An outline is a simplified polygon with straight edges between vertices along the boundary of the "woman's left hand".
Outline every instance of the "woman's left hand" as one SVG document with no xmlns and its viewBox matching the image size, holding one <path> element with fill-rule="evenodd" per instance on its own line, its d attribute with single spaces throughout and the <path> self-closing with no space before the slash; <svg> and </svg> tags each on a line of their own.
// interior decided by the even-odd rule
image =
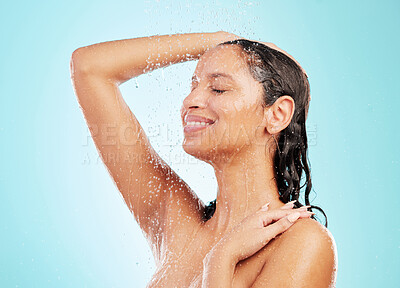
<svg viewBox="0 0 400 288">
<path fill-rule="evenodd" d="M 221 253 L 219 255 L 229 256 L 230 260 L 236 264 L 236 263 L 253 255 L 265 246 L 265 245 L 279 234 L 285 231 L 292 226 L 295 221 L 300 218 L 308 218 L 315 213 L 305 210 L 310 206 L 305 206 L 296 209 L 292 209 L 294 200 L 277 209 L 269 210 L 268 204 L 265 205 L 253 214 L 246 217 L 218 242 L 213 248 L 211 253 Z"/>
</svg>

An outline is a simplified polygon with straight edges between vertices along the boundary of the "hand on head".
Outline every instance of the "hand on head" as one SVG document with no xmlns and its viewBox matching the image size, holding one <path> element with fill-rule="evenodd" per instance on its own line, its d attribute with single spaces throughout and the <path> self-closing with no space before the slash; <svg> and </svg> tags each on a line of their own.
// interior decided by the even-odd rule
<svg viewBox="0 0 400 288">
<path fill-rule="evenodd" d="M 267 46 L 280 52 L 284 54 L 290 58 L 300 67 L 303 72 L 307 77 L 308 79 L 308 76 L 304 69 L 301 66 L 294 58 L 294 57 L 287 52 L 277 46 L 273 43 L 269 42 L 264 42 L 256 40 L 248 39 L 247 40 L 255 42 L 258 42 Z M 216 33 L 218 33 L 224 38 L 223 42 L 236 40 L 237 39 L 245 39 L 247 38 L 241 37 L 232 33 L 227 32 L 223 31 L 220 31 Z"/>
</svg>

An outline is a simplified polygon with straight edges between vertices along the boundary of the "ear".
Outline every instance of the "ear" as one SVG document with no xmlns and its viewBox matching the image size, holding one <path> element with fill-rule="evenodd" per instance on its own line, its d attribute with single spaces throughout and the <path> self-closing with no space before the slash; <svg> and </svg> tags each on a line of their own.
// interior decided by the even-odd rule
<svg viewBox="0 0 400 288">
<path fill-rule="evenodd" d="M 276 100 L 274 104 L 266 108 L 265 109 L 265 114 L 266 128 L 269 134 L 276 134 L 285 129 L 290 123 L 292 119 L 294 112 L 295 108 L 295 104 L 293 98 L 287 95 L 285 95 L 280 97 Z"/>
</svg>

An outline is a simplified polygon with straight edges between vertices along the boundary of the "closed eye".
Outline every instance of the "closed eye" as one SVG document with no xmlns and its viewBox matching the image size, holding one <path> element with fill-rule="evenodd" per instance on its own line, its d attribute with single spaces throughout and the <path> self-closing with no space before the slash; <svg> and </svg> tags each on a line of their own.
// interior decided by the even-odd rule
<svg viewBox="0 0 400 288">
<path fill-rule="evenodd" d="M 211 89 L 212 91 L 218 93 L 216 94 L 221 94 L 227 91 L 228 90 L 221 90 L 215 89 Z M 195 90 L 196 87 L 195 87 L 191 89 L 191 91 L 192 93 L 194 89 Z"/>
<path fill-rule="evenodd" d="M 223 90 L 213 89 L 211 90 L 217 93 L 217 94 L 221 94 L 225 92 L 227 90 Z"/>
</svg>

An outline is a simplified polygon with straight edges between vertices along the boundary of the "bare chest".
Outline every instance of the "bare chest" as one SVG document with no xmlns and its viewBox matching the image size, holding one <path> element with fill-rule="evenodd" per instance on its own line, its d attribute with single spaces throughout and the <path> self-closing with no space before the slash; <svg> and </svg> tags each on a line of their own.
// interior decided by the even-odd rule
<svg viewBox="0 0 400 288">
<path fill-rule="evenodd" d="M 147 286 L 147 288 L 170 288 L 177 287 L 181 288 L 185 287 L 192 288 L 201 288 L 202 284 L 203 268 L 203 260 L 212 247 L 203 246 L 195 241 L 189 241 L 179 253 L 175 253 L 172 251 L 168 253 L 163 262 L 154 274 L 151 280 Z M 249 288 L 259 274 L 264 264 L 263 257 L 260 255 L 264 252 L 261 249 L 259 252 L 248 258 L 238 263 L 235 270 L 233 281 L 233 288 Z"/>
</svg>

